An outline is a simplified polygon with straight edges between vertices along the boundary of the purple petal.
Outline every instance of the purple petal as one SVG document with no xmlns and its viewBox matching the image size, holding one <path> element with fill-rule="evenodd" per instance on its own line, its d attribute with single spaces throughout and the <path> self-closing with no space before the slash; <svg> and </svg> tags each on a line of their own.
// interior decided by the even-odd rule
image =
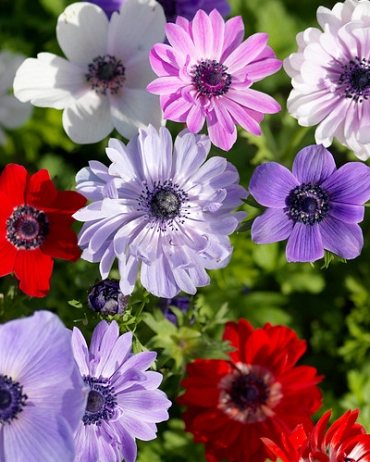
<svg viewBox="0 0 370 462">
<path fill-rule="evenodd" d="M 72 344 L 74 356 L 79 368 L 81 375 L 89 375 L 89 357 L 88 348 L 84 337 L 80 330 L 74 326 L 72 336 Z"/>
<path fill-rule="evenodd" d="M 269 208 L 261 215 L 255 218 L 254 222 L 253 222 L 251 231 L 252 241 L 258 243 L 258 244 L 269 243 L 285 240 L 289 237 L 292 231 L 294 223 L 293 221 L 289 219 L 282 209 Z"/>
<path fill-rule="evenodd" d="M 244 36 L 244 24 L 241 16 L 237 16 L 228 20 L 225 25 L 224 41 L 223 48 L 223 53 L 220 59 L 220 62 L 224 62 L 227 56 L 242 43 Z"/>
<path fill-rule="evenodd" d="M 330 209 L 329 210 L 329 214 L 332 218 L 337 219 L 346 223 L 358 223 L 362 221 L 364 217 L 364 213 L 365 209 L 364 206 L 358 205 L 346 204 L 330 201 L 329 205 Z"/>
<path fill-rule="evenodd" d="M 304 148 L 297 154 L 293 163 L 292 172 L 301 184 L 312 183 L 320 184 L 336 171 L 336 167 L 334 159 L 331 153 L 322 145 L 312 145 Z"/>
<path fill-rule="evenodd" d="M 229 70 L 232 74 L 244 67 L 251 62 L 262 52 L 266 45 L 268 39 L 268 35 L 264 33 L 257 33 L 250 36 L 229 55 L 224 62 L 224 64 Z"/>
<path fill-rule="evenodd" d="M 348 162 L 331 175 L 321 186 L 329 196 L 331 201 L 361 205 L 370 199 L 370 168 L 364 164 L 357 162 Z"/>
<path fill-rule="evenodd" d="M 17 420 L 12 421 L 10 425 L 3 426 L 0 430 L 0 456 L 2 461 L 21 462 L 27 461 L 32 462 L 46 461 L 65 462 L 74 462 L 74 445 L 72 433 L 70 427 L 62 416 L 50 414 L 50 411 L 28 405 Z"/>
<path fill-rule="evenodd" d="M 298 181 L 288 169 L 275 162 L 268 162 L 257 167 L 252 176 L 249 187 L 249 191 L 258 203 L 266 207 L 283 208 L 287 205 L 285 201 L 289 194 L 295 187 L 299 185 Z"/>
<path fill-rule="evenodd" d="M 324 249 L 320 232 L 320 229 L 318 225 L 307 225 L 300 223 L 296 223 L 293 228 L 291 235 L 290 235 L 286 249 L 286 257 L 288 262 L 312 262 L 324 257 Z"/>
<path fill-rule="evenodd" d="M 357 257 L 361 252 L 363 245 L 363 236 L 361 228 L 357 224 L 345 223 L 338 220 L 335 220 L 328 216 L 319 224 L 323 245 L 325 249 L 345 259 L 352 259 Z"/>
<path fill-rule="evenodd" d="M 193 19 L 191 23 L 194 43 L 195 48 L 200 56 L 207 57 L 213 55 L 213 41 L 214 35 L 211 22 L 209 16 L 202 10 L 198 10 Z M 217 60 L 219 58 L 218 56 L 214 58 Z M 215 35 L 216 40 L 219 38 Z"/>
</svg>

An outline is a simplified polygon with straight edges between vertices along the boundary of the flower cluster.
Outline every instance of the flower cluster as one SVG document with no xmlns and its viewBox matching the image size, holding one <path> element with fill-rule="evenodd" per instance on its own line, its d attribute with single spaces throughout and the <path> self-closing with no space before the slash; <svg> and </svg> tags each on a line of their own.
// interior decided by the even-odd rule
<svg viewBox="0 0 370 462">
<path fill-rule="evenodd" d="M 282 61 L 280 42 L 249 23 L 246 38 L 243 18 L 257 16 L 263 7 L 251 0 L 229 4 L 227 0 L 90 0 L 70 4 L 58 13 L 55 42 L 44 41 L 46 52 L 24 59 L 20 54 L 0 52 L 0 145 L 4 145 L 0 175 L 0 277 L 14 275 L 25 300 L 13 286 L 0 292 L 0 462 L 135 462 L 138 456 L 137 439 L 146 442 L 156 439 L 159 424 L 169 419 L 169 409 L 173 404 L 174 424 L 153 447 L 149 443 L 141 460 L 159 460 L 175 442 L 181 450 L 192 439 L 203 446 L 207 462 L 370 462 L 370 433 L 358 422 L 359 410 L 348 410 L 326 430 L 332 411 L 322 412 L 320 420 L 313 416 L 323 402 L 320 368 L 302 364 L 308 345 L 319 351 L 325 342 L 336 348 L 346 335 L 359 335 L 362 353 L 368 344 L 367 257 L 361 259 L 359 284 L 354 271 L 341 280 L 334 279 L 348 290 L 348 303 L 330 293 L 329 302 L 341 309 L 335 339 L 319 335 L 315 317 L 320 309 L 309 306 L 295 317 L 292 306 L 298 299 L 289 294 L 306 290 L 315 295 L 324 275 L 314 287 L 303 272 L 291 287 L 280 282 L 289 266 L 318 270 L 310 265 L 289 265 L 290 262 L 314 262 L 323 258 L 327 267 L 335 254 L 343 260 L 355 260 L 366 247 L 365 203 L 370 200 L 370 0 L 345 0 L 330 8 L 318 7 L 317 18 L 321 29 L 311 27 L 297 35 L 298 50 Z M 32 106 L 62 110 L 63 141 L 52 130 L 54 111 L 38 111 L 19 139 L 13 134 L 5 145 L 5 131 L 22 125 L 31 115 Z M 56 289 L 51 282 L 54 258 L 77 262 L 69 287 L 68 282 Z M 62 152 L 77 153 L 75 144 L 105 143 L 108 165 L 100 158 L 102 145 L 80 148 L 81 156 L 70 156 L 60 163 L 55 158 Z M 280 88 L 279 76 L 271 86 L 265 78 L 277 73 L 283 65 L 294 89 Z M 285 258 L 278 244 L 276 258 L 265 258 L 269 250 L 255 245 L 286 241 Z M 49 165 L 61 183 L 77 190 L 58 191 L 45 167 Z M 84 300 L 72 299 L 68 304 L 80 309 L 80 320 L 70 310 L 63 297 L 76 291 Z M 345 343 L 340 354 L 347 360 L 356 356 L 356 347 Z M 309 344 L 298 336 L 316 328 L 315 341 Z M 24 143 L 24 165 L 8 161 L 12 156 L 19 162 L 18 147 Z M 225 270 L 239 244 L 238 261 L 228 274 Z M 286 113 L 278 122 L 282 98 L 289 93 Z M 318 127 L 293 133 L 292 115 L 302 127 Z M 284 0 L 265 2 L 278 14 Z M 226 19 L 233 8 L 243 14 Z M 41 147 L 35 152 L 26 148 L 33 142 Z M 38 298 L 53 294 L 41 307 Z M 233 148 L 247 154 L 235 159 Z M 345 318 L 354 305 L 355 317 Z M 59 47 L 64 58 L 51 52 Z M 336 138 L 332 153 L 326 149 Z M 258 26 L 269 23 L 261 16 Z M 310 135 L 317 144 L 305 143 Z"/>
</svg>

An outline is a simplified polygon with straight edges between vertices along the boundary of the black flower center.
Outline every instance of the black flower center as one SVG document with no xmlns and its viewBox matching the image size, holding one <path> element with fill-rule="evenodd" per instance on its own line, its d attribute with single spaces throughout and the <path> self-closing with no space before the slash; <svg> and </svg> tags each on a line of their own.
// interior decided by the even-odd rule
<svg viewBox="0 0 370 462">
<path fill-rule="evenodd" d="M 18 414 L 22 412 L 23 408 L 26 404 L 26 400 L 28 399 L 27 395 L 23 394 L 23 387 L 19 383 L 14 381 L 9 377 L 5 375 L 0 375 L 0 424 L 11 423 L 12 420 L 17 418 Z"/>
<path fill-rule="evenodd" d="M 125 80 L 125 69 L 121 61 L 113 56 L 106 54 L 108 55 L 96 57 L 88 67 L 89 72 L 85 74 L 86 80 L 90 83 L 92 88 L 98 93 L 106 95 L 108 90 L 112 94 L 116 94 L 122 86 Z"/>
<path fill-rule="evenodd" d="M 362 103 L 363 101 L 368 99 L 370 95 L 370 61 L 356 57 L 355 60 L 351 60 L 348 64 L 343 66 L 343 72 L 340 77 L 338 83 L 344 87 L 344 93 L 346 97 L 352 99 L 356 102 Z"/>
<path fill-rule="evenodd" d="M 173 191 L 169 190 L 159 189 L 152 197 L 150 205 L 153 215 L 162 220 L 172 219 L 176 217 L 180 209 L 181 204 L 180 200 L 177 195 Z"/>
<path fill-rule="evenodd" d="M 37 209 L 31 206 L 23 205 L 14 208 L 13 212 L 6 222 L 7 238 L 13 245 L 19 249 L 31 250 L 40 247 L 49 233 L 49 222 L 47 216 L 44 212 Z"/>
<path fill-rule="evenodd" d="M 315 223 L 319 223 L 326 217 L 329 210 L 328 197 L 321 187 L 316 184 L 309 183 L 307 184 L 303 184 L 293 189 L 286 198 L 286 206 L 284 209 L 285 212 L 293 221 L 305 224 L 314 225 Z"/>
<path fill-rule="evenodd" d="M 162 183 L 160 182 L 154 182 L 153 188 L 150 191 L 146 183 L 145 185 L 145 189 L 138 199 L 139 211 L 145 211 L 149 222 L 154 226 L 155 224 L 159 224 L 158 230 L 166 231 L 168 225 L 173 230 L 177 229 L 174 222 L 176 221 L 182 224 L 187 215 L 187 211 L 184 205 L 188 195 L 176 184 L 173 184 L 172 180 L 169 180 Z"/>
<path fill-rule="evenodd" d="M 231 385 L 230 398 L 233 403 L 240 411 L 249 410 L 254 412 L 264 404 L 266 404 L 269 394 L 269 390 L 262 378 L 258 377 L 255 374 L 252 373 L 244 375 L 238 375 Z"/>
<path fill-rule="evenodd" d="M 115 407 L 117 403 L 114 388 L 110 386 L 109 379 L 101 378 L 98 379 L 94 377 L 86 376 L 83 379 L 85 383 L 90 387 L 85 413 L 82 420 L 83 420 L 84 425 L 89 425 L 94 424 L 100 426 L 103 420 L 108 421 L 113 417 Z"/>
<path fill-rule="evenodd" d="M 228 91 L 232 81 L 232 77 L 230 74 L 226 73 L 227 67 L 213 60 L 208 59 L 200 62 L 195 68 L 193 80 L 199 93 L 209 98 L 216 96 L 220 96 L 224 94 Z"/>
<path fill-rule="evenodd" d="M 176 2 L 175 0 L 158 0 L 158 4 L 159 2 L 163 7 L 167 22 L 174 22 L 176 18 L 177 15 Z"/>
</svg>

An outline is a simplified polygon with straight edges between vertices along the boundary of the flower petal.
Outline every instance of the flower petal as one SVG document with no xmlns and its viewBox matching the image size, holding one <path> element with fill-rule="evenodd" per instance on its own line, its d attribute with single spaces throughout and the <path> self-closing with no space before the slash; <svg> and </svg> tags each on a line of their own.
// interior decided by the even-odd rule
<svg viewBox="0 0 370 462">
<path fill-rule="evenodd" d="M 299 223 L 295 223 L 286 248 L 286 257 L 288 262 L 312 262 L 324 257 L 324 248 L 320 232 L 320 228 L 317 224 L 312 226 Z"/>
<path fill-rule="evenodd" d="M 321 187 L 329 194 L 331 200 L 340 203 L 361 205 L 370 199 L 370 168 L 364 164 L 357 162 L 349 162 L 341 167 L 322 183 Z"/>
<path fill-rule="evenodd" d="M 328 216 L 319 224 L 323 245 L 325 249 L 343 258 L 348 259 L 356 258 L 361 252 L 363 245 L 363 236 L 361 228 L 357 224 L 347 223 L 334 219 Z"/>
<path fill-rule="evenodd" d="M 294 226 L 294 222 L 288 218 L 283 209 L 277 209 L 269 208 L 262 214 L 254 219 L 251 230 L 252 241 L 259 244 L 266 243 L 270 243 L 280 241 L 287 239 L 290 235 Z"/>
<path fill-rule="evenodd" d="M 262 205 L 268 207 L 282 208 L 286 207 L 286 199 L 289 194 L 299 183 L 293 174 L 286 168 L 275 162 L 268 162 L 257 167 L 254 172 L 250 181 L 249 191 L 256 200 L 258 202 Z"/>
<path fill-rule="evenodd" d="M 304 148 L 297 154 L 293 163 L 292 171 L 294 175 L 300 183 L 315 183 L 320 185 L 326 179 L 336 170 L 336 167 L 334 159 L 331 153 L 322 145 L 312 145 Z"/>
<path fill-rule="evenodd" d="M 107 52 L 107 39 L 108 35 L 109 21 L 103 10 L 97 6 L 87 2 L 78 2 L 69 5 L 59 17 L 56 30 L 58 42 L 66 57 L 73 63 L 80 65 L 86 65 L 86 72 L 88 63 L 92 63 L 93 59 L 99 56 L 105 56 Z"/>
</svg>

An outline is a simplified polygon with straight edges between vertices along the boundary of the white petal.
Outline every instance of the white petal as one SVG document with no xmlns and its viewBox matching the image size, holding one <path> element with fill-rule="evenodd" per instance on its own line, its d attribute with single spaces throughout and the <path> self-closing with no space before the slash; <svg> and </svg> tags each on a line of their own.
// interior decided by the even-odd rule
<svg viewBox="0 0 370 462">
<path fill-rule="evenodd" d="M 65 110 L 63 114 L 63 127 L 70 138 L 76 143 L 85 144 L 98 142 L 105 138 L 113 129 L 113 124 L 111 119 L 109 101 L 108 97 L 98 94 L 93 91 L 90 91 L 81 98 Z"/>
<path fill-rule="evenodd" d="M 40 53 L 37 58 L 28 58 L 22 63 L 17 72 L 14 81 L 14 94 L 20 101 L 25 102 L 29 101 L 36 106 L 45 107 L 51 107 L 57 109 L 63 109 L 74 102 L 76 98 L 81 96 L 88 88 L 86 85 L 86 80 L 83 69 L 69 62 L 65 59 L 49 53 Z"/>
<path fill-rule="evenodd" d="M 123 3 L 120 13 L 112 16 L 109 29 L 108 48 L 108 53 L 121 59 L 124 65 L 128 65 L 131 59 L 135 59 L 138 53 L 145 52 L 149 53 L 150 50 L 155 43 L 163 43 L 165 36 L 165 32 L 164 28 L 166 21 L 162 6 L 154 0 L 128 0 Z"/>
<path fill-rule="evenodd" d="M 56 30 L 58 42 L 65 55 L 70 61 L 81 65 L 85 65 L 91 63 L 93 59 L 100 55 L 103 56 L 107 53 L 107 42 L 109 21 L 104 11 L 99 7 L 93 4 L 86 2 L 79 2 L 68 6 L 59 17 Z"/>
<path fill-rule="evenodd" d="M 111 95 L 111 108 L 112 118 L 114 126 L 121 135 L 129 139 L 136 135 L 138 128 L 143 128 L 151 124 L 158 129 L 161 125 L 162 121 L 162 113 L 158 96 L 149 93 L 145 90 L 135 89 L 130 89 L 123 87 L 120 95 Z"/>
</svg>

